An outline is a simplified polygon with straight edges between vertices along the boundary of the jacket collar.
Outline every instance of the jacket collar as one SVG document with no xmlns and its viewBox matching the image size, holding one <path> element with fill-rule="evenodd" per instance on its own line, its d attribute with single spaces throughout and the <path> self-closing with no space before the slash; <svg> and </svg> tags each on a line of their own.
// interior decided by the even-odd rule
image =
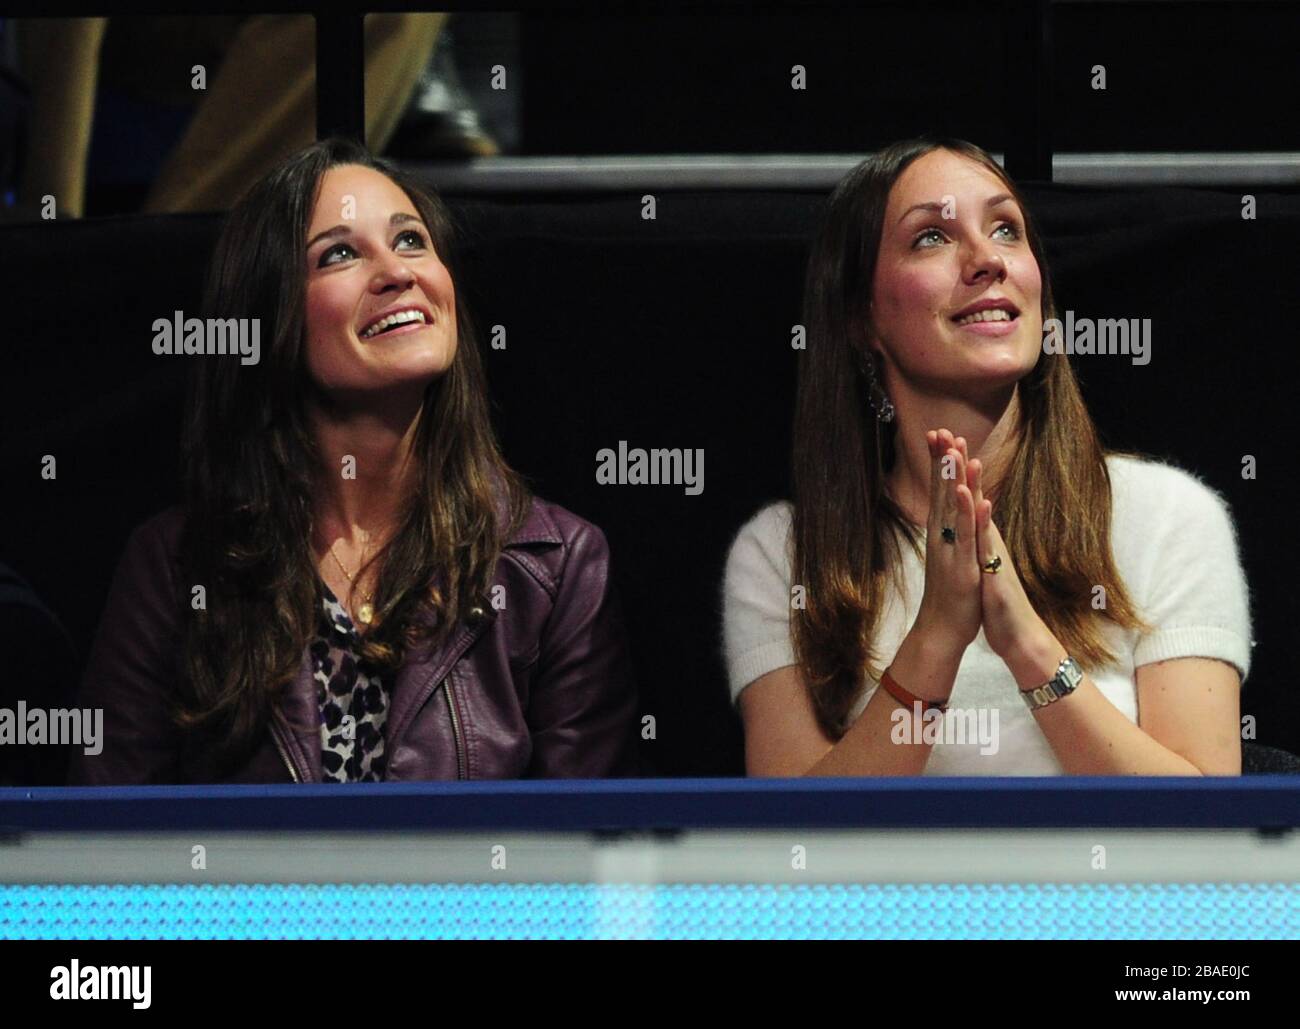
<svg viewBox="0 0 1300 1029">
<path fill-rule="evenodd" d="M 413 717 L 463 654 L 495 621 L 497 612 L 486 599 L 464 614 L 437 652 L 426 648 L 409 653 L 394 681 L 385 736 L 385 749 L 390 755 L 400 743 Z M 308 782 L 321 782 L 323 778 L 321 755 L 319 698 L 308 648 L 293 683 L 283 699 L 282 707 L 289 731 L 282 733 L 282 742 L 294 769 L 295 778 Z M 525 518 L 505 542 L 503 550 L 539 544 L 563 544 L 563 537 L 546 505 L 532 497 Z M 495 502 L 498 519 L 505 518 L 505 503 L 498 491 Z M 279 733 L 282 728 L 273 722 L 272 733 Z"/>
<path fill-rule="evenodd" d="M 546 506 L 535 498 L 531 498 L 526 516 L 522 522 L 508 538 L 504 546 L 511 547 L 540 543 L 563 544 L 563 536 Z M 505 518 L 505 507 L 503 501 L 498 496 L 496 509 L 499 518 Z"/>
</svg>

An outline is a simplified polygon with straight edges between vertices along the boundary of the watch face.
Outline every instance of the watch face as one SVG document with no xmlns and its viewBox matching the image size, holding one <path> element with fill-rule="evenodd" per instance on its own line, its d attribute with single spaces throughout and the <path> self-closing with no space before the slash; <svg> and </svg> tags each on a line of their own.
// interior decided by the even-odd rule
<svg viewBox="0 0 1300 1029">
<path fill-rule="evenodd" d="M 1061 674 L 1070 689 L 1076 688 L 1082 680 L 1083 676 L 1083 672 L 1072 658 L 1067 657 L 1062 664 Z"/>
</svg>

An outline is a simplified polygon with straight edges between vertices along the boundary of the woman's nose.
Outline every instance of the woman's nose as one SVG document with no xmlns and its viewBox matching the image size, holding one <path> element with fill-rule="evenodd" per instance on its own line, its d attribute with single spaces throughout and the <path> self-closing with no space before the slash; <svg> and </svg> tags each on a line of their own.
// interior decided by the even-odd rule
<svg viewBox="0 0 1300 1029">
<path fill-rule="evenodd" d="M 999 253 L 986 241 L 975 245 L 969 253 L 965 273 L 967 280 L 973 282 L 981 276 L 986 274 L 998 281 L 1005 279 L 1007 272 L 1005 261 Z"/>
<path fill-rule="evenodd" d="M 383 288 L 395 283 L 403 288 L 408 288 L 416 282 L 415 272 L 396 255 L 389 255 L 383 261 L 376 271 L 376 284 Z"/>
</svg>

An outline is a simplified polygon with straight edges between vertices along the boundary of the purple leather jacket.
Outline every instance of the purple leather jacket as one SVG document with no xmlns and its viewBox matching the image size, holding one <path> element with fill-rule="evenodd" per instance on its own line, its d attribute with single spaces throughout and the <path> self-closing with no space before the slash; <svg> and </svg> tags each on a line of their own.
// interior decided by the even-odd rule
<svg viewBox="0 0 1300 1029">
<path fill-rule="evenodd" d="M 600 529 L 558 506 L 535 498 L 526 521 L 505 545 L 492 582 L 505 588 L 502 610 L 487 603 L 472 608 L 440 649 L 412 652 L 396 675 L 385 731 L 386 781 L 636 776 L 637 717 L 635 688 L 618 598 L 610 580 L 608 543 Z M 189 745 L 167 717 L 167 702 L 181 669 L 182 611 L 190 590 L 179 582 L 178 544 L 184 514 L 174 506 L 135 529 L 116 572 L 82 684 L 78 706 L 104 709 L 103 752 L 90 757 L 76 749 L 69 782 L 84 785 L 228 782 L 255 783 L 322 781 L 319 702 L 308 649 L 295 681 L 285 689 L 255 756 L 233 774 L 216 775 L 207 756 Z"/>
</svg>

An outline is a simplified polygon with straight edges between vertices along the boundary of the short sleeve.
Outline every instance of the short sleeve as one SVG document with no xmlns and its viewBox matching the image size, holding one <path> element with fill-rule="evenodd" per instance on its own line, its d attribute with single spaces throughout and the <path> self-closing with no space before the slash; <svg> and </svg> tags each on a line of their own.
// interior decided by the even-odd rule
<svg viewBox="0 0 1300 1029">
<path fill-rule="evenodd" d="M 739 531 L 729 551 L 724 577 L 723 596 L 724 648 L 731 697 L 735 703 L 744 688 L 761 676 L 778 668 L 796 664 L 790 633 L 790 613 L 792 600 L 791 563 L 789 544 L 792 509 L 787 502 L 766 506 Z"/>
<path fill-rule="evenodd" d="M 1177 658 L 1198 657 L 1217 659 L 1235 666 L 1243 684 L 1250 669 L 1252 641 L 1249 586 L 1240 560 L 1238 539 L 1228 504 L 1219 494 L 1186 471 L 1169 469 L 1172 473 L 1161 484 L 1167 491 L 1160 509 L 1167 524 L 1150 526 L 1157 550 L 1141 614 L 1156 628 L 1140 637 L 1134 651 L 1134 667 Z"/>
</svg>

